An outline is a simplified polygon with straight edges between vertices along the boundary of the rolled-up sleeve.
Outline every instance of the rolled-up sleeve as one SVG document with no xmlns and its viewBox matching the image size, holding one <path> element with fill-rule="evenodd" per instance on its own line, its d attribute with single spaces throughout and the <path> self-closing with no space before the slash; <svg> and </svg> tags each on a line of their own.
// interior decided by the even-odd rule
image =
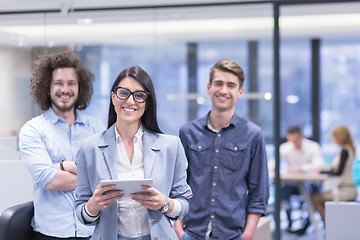
<svg viewBox="0 0 360 240">
<path fill-rule="evenodd" d="M 266 208 L 269 197 L 269 183 L 267 162 L 265 146 L 265 141 L 262 134 L 258 133 L 254 143 L 251 155 L 251 163 L 249 171 L 249 175 L 248 184 L 249 187 L 248 192 L 248 200 L 247 213 L 259 213 L 265 216 L 266 212 Z"/>
<path fill-rule="evenodd" d="M 28 123 L 21 128 L 19 139 L 19 143 L 21 154 L 21 159 L 25 164 L 29 171 L 33 179 L 34 184 L 36 184 L 45 190 L 46 185 L 50 183 L 57 173 L 58 170 L 54 167 L 53 163 L 47 150 L 43 139 L 41 135 L 36 128 L 36 127 Z"/>
</svg>

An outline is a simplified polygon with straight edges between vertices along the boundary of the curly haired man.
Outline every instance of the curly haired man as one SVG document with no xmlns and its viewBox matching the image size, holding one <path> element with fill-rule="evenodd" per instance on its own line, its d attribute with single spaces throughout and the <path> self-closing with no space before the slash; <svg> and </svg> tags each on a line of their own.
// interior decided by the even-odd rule
<svg viewBox="0 0 360 240">
<path fill-rule="evenodd" d="M 31 222 L 36 240 L 69 239 L 87 239 L 91 236 L 93 229 L 78 222 L 75 212 L 75 199 L 74 190 L 77 185 L 77 170 L 74 160 L 81 141 L 87 137 L 103 130 L 104 126 L 96 119 L 81 114 L 78 110 L 85 110 L 90 102 L 93 91 L 92 85 L 94 76 L 71 50 L 47 56 L 39 56 L 35 62 L 30 85 L 30 92 L 34 102 L 38 104 L 44 113 L 28 121 L 21 129 L 19 142 L 22 160 L 28 168 L 33 180 L 34 217 Z"/>
</svg>

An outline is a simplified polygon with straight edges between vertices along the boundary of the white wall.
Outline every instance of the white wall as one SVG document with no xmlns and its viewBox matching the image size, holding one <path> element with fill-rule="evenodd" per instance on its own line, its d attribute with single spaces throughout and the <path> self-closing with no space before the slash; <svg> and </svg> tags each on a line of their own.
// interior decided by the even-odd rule
<svg viewBox="0 0 360 240">
<path fill-rule="evenodd" d="M 0 136 L 13 136 L 17 134 L 24 123 L 31 118 L 34 106 L 30 97 L 29 90 L 32 67 L 31 49 L 23 48 L 0 47 L 0 94 L 1 98 L 0 111 L 1 115 L 0 120 Z"/>
<path fill-rule="evenodd" d="M 32 69 L 32 50 L 27 48 L 0 47 L 0 94 L 1 98 L 0 102 L 0 187 L 1 191 L 0 204 L 0 214 L 8 207 L 21 203 L 32 200 L 32 179 L 25 166 L 20 159 L 20 154 L 18 150 L 18 141 L 17 136 L 23 124 L 36 114 L 36 108 L 32 101 L 29 93 L 29 89 Z"/>
<path fill-rule="evenodd" d="M 0 187 L 1 191 L 0 204 L 0 214 L 7 208 L 14 205 L 32 200 L 32 181 L 31 177 L 26 168 L 24 164 L 20 159 L 20 154 L 17 148 L 17 139 L 14 135 L 13 137 L 0 137 Z"/>
<path fill-rule="evenodd" d="M 31 177 L 22 161 L 6 160 L 0 160 L 0 186 L 1 190 L 0 207 L 0 214 L 6 209 L 11 206 L 33 200 L 32 191 L 33 186 Z"/>
</svg>

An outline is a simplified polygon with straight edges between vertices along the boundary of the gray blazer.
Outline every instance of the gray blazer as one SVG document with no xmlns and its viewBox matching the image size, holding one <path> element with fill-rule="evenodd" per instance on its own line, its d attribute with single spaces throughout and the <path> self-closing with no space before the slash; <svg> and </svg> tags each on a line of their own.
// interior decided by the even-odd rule
<svg viewBox="0 0 360 240">
<path fill-rule="evenodd" d="M 153 185 L 157 190 L 171 198 L 179 200 L 182 206 L 182 210 L 180 215 L 177 219 L 183 218 L 188 211 L 189 207 L 188 200 L 193 195 L 187 181 L 186 171 L 188 163 L 179 137 L 155 133 L 144 128 L 143 142 L 144 177 L 153 179 Z M 76 209 L 77 216 L 83 224 L 87 224 L 82 217 L 81 212 L 82 207 L 90 198 L 101 180 L 110 179 L 118 179 L 117 166 L 117 149 L 114 125 L 107 130 L 99 134 L 94 135 L 86 139 L 82 144 L 76 158 L 77 168 Z M 95 230 L 91 239 L 117 240 L 118 228 L 118 210 L 117 201 L 114 201 L 107 209 L 101 210 L 99 219 L 95 222 L 90 224 L 96 224 Z M 148 221 L 151 235 L 151 239 L 178 239 L 168 217 L 158 210 L 148 210 Z"/>
</svg>

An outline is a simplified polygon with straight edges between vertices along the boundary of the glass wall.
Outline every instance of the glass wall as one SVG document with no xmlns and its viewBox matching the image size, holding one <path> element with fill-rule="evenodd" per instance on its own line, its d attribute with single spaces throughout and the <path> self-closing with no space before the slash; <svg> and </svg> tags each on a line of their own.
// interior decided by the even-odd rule
<svg viewBox="0 0 360 240">
<path fill-rule="evenodd" d="M 312 89 L 311 84 L 311 48 L 309 39 L 294 40 L 285 40 L 281 42 L 280 54 L 281 58 L 280 66 L 281 64 L 280 78 L 281 94 L 280 98 L 281 104 L 281 136 L 285 136 L 287 128 L 293 125 L 297 125 L 302 128 L 304 136 L 308 137 L 312 137 L 312 130 L 311 93 Z"/>
<path fill-rule="evenodd" d="M 348 127 L 356 145 L 357 153 L 356 161 L 354 163 L 353 175 L 358 186 L 360 186 L 360 158 L 359 154 L 360 140 L 360 127 L 358 119 L 360 118 L 360 97 L 357 90 L 360 89 L 360 42 L 360 38 L 351 40 L 347 39 L 323 39 L 321 46 L 321 59 L 324 59 L 321 63 L 321 143 L 327 162 L 330 164 L 333 157 L 339 151 L 339 147 L 331 140 L 331 129 L 343 124 Z"/>
<path fill-rule="evenodd" d="M 358 66 L 359 62 L 360 18 L 360 3 L 347 3 L 312 4 L 310 9 L 308 4 L 292 5 L 285 5 L 281 7 L 280 31 L 281 35 L 280 50 L 281 68 L 281 135 L 285 138 L 286 128 L 290 125 L 296 124 L 302 127 L 306 137 L 313 137 L 313 126 L 318 126 L 320 142 L 325 158 L 329 164 L 338 149 L 331 139 L 331 129 L 340 125 L 345 125 L 351 130 L 356 146 L 360 146 L 359 126 L 356 122 L 358 111 L 359 100 L 355 90 L 359 87 L 359 73 Z M 315 39 L 319 40 L 319 89 L 312 89 L 312 73 L 313 69 L 311 42 Z M 315 123 L 312 114 L 312 108 L 315 104 L 319 105 L 320 119 Z M 299 24 L 293 25 L 296 21 Z"/>
<path fill-rule="evenodd" d="M 331 143 L 331 129 L 339 125 L 344 125 L 348 126 L 354 139 L 356 139 L 358 144 L 360 139 L 360 126 L 358 123 L 358 119 L 360 119 L 360 97 L 357 90 L 360 89 L 360 44 L 359 39 L 354 40 L 338 39 L 323 39 L 321 46 L 321 110 L 321 124 L 322 146 Z"/>
<path fill-rule="evenodd" d="M 272 8 L 270 4 L 232 4 L 221 6 L 129 9 L 98 11 L 73 11 L 58 13 L 0 15 L 0 44 L 7 48 L 13 48 L 29 52 L 27 78 L 30 79 L 32 62 L 40 54 L 45 54 L 71 48 L 78 52 L 82 59 L 96 76 L 93 99 L 85 113 L 101 119 L 106 125 L 110 87 L 122 69 L 132 66 L 138 65 L 148 72 L 154 83 L 157 95 L 159 125 L 164 132 L 177 135 L 180 127 L 189 120 L 205 115 L 211 107 L 206 90 L 210 68 L 220 59 L 229 58 L 239 63 L 244 69 L 246 77 L 244 98 L 238 102 L 236 111 L 242 117 L 249 118 L 250 111 L 262 114 L 263 105 L 267 104 L 268 113 L 271 114 L 271 101 L 265 101 L 263 91 L 272 91 L 267 87 L 271 86 L 271 56 Z M 262 60 L 268 64 L 259 66 L 259 78 L 251 79 L 249 72 L 249 50 L 248 43 L 252 41 L 259 42 L 260 40 L 266 43 L 268 48 L 266 58 L 259 58 L 256 69 Z M 30 114 L 22 116 L 22 122 L 13 127 L 16 132 L 24 122 L 40 113 L 39 109 L 30 102 L 27 96 L 29 107 L 34 109 Z M 271 139 L 271 118 L 267 114 L 255 123 L 261 125 L 266 123 L 267 138 Z M 196 68 L 196 79 L 191 79 L 189 75 L 189 67 Z M 189 114 L 190 105 L 196 100 L 196 114 Z M 256 82 L 256 86 L 261 86 L 261 94 L 258 88 L 252 89 L 248 86 L 251 81 Z M 28 96 L 28 86 L 20 86 L 22 94 Z M 195 55 L 190 55 L 190 44 L 196 45 Z M 250 108 L 249 101 L 259 102 L 256 109 Z M 261 84 L 263 75 L 267 75 L 266 84 Z M 194 92 L 188 91 L 191 85 L 196 85 Z M 263 54 L 256 48 L 256 52 Z M 190 66 L 191 62 L 197 65 Z"/>
</svg>

